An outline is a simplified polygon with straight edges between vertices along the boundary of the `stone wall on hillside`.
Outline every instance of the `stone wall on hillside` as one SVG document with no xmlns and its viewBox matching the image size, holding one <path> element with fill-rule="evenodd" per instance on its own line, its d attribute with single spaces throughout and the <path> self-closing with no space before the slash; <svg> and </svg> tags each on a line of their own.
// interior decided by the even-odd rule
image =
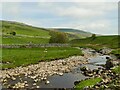
<svg viewBox="0 0 120 90">
<path fill-rule="evenodd" d="M 72 45 L 68 44 L 59 44 L 55 43 L 53 44 L 14 44 L 8 45 L 10 44 L 4 44 L 0 45 L 0 48 L 27 48 L 40 47 L 68 47 Z"/>
</svg>

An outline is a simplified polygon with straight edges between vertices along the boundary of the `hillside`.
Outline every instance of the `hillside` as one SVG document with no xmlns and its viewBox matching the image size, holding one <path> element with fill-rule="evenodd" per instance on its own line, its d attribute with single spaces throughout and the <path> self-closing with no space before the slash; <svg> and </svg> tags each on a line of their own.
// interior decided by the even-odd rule
<svg viewBox="0 0 120 90">
<path fill-rule="evenodd" d="M 50 29 L 61 31 L 59 32 L 64 32 L 69 34 L 75 38 L 82 38 L 89 37 L 93 34 L 92 33 L 81 30 L 69 28 L 52 28 Z"/>
<path fill-rule="evenodd" d="M 44 44 L 49 42 L 50 35 L 49 34 L 49 30 L 42 28 L 40 28 L 32 26 L 22 23 L 10 21 L 0 21 L 1 24 L 2 22 L 2 39 L 1 38 L 0 40 L 2 40 L 2 45 L 3 44 L 27 44 L 31 42 L 31 43 L 40 44 Z M 16 32 L 16 35 L 14 36 L 10 34 L 12 32 Z"/>
<path fill-rule="evenodd" d="M 49 31 L 51 30 L 55 30 L 66 33 L 68 34 L 69 40 L 77 39 L 82 38 L 88 37 L 92 35 L 91 33 L 80 30 L 67 28 L 58 28 L 54 29 L 56 28 L 49 29 L 45 28 L 41 28 L 28 25 L 23 23 L 12 21 L 5 21 L 1 20 L 0 23 L 2 23 L 2 26 L 1 25 L 0 27 L 2 27 L 2 37 L 1 41 L 2 39 L 2 44 L 27 44 L 31 42 L 37 44 L 43 44 L 48 43 L 50 38 Z M 9 33 L 14 32 L 17 34 L 14 36 Z"/>
<path fill-rule="evenodd" d="M 49 37 L 49 33 L 47 29 L 35 27 L 28 25 L 27 25 L 23 23 L 15 22 L 11 21 L 0 21 L 1 22 L 2 22 L 2 33 L 5 35 L 9 35 L 10 32 L 14 31 L 18 34 L 16 35 L 24 35 L 35 36 L 48 37 Z"/>
<path fill-rule="evenodd" d="M 110 36 L 96 36 L 96 38 L 94 39 L 90 37 L 89 38 L 81 39 L 75 39 L 70 41 L 71 45 L 72 44 L 80 46 L 83 45 L 86 46 L 84 45 L 93 46 L 94 44 L 94 48 L 96 46 L 100 47 L 105 46 L 112 48 L 120 48 L 120 41 L 119 43 L 120 36 L 116 35 L 112 35 Z"/>
</svg>

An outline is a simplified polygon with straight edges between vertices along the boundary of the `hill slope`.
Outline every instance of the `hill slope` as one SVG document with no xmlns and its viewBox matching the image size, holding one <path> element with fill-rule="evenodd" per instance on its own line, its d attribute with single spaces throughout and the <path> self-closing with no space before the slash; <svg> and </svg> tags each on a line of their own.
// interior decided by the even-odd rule
<svg viewBox="0 0 120 90">
<path fill-rule="evenodd" d="M 48 43 L 49 41 L 50 36 L 49 34 L 49 30 L 42 28 L 35 27 L 28 25 L 27 25 L 23 23 L 16 22 L 10 21 L 0 21 L 1 24 L 2 22 L 2 37 L 0 37 L 2 41 L 1 43 L 4 44 L 27 44 L 31 42 L 31 43 L 40 44 Z M 12 32 L 16 32 L 16 35 L 14 36 L 10 34 Z"/>
<path fill-rule="evenodd" d="M 80 30 L 67 28 L 51 28 L 53 29 L 40 28 L 28 25 L 23 23 L 12 21 L 5 21 L 1 20 L 0 23 L 2 23 L 2 26 L 1 25 L 0 27 L 2 27 L 2 42 L 4 44 L 27 44 L 31 42 L 37 44 L 48 43 L 50 38 L 49 31 L 51 30 L 55 30 L 66 33 L 68 34 L 69 40 L 83 38 L 83 37 L 87 37 L 91 36 L 91 33 Z M 16 35 L 14 36 L 10 34 L 12 32 L 16 32 Z"/>
<path fill-rule="evenodd" d="M 51 29 L 60 31 L 61 32 L 65 32 L 69 34 L 71 34 L 71 36 L 74 36 L 76 38 L 82 38 L 89 37 L 93 34 L 92 33 L 81 30 L 68 28 L 51 28 Z"/>
<path fill-rule="evenodd" d="M 102 46 L 106 46 L 112 48 L 120 48 L 120 41 L 119 43 L 120 36 L 116 35 L 112 35 L 110 36 L 96 36 L 96 38 L 94 39 L 90 37 L 89 38 L 81 39 L 75 39 L 70 41 L 71 44 L 78 45 L 78 46 L 85 45 L 94 45 L 95 48 L 95 45 L 101 47 Z"/>
<path fill-rule="evenodd" d="M 34 27 L 32 26 L 27 25 L 22 23 L 10 21 L 1 21 L 0 22 L 2 22 L 2 32 L 5 36 L 6 35 L 8 34 L 8 36 L 10 32 L 14 31 L 18 34 L 16 35 L 24 35 L 37 36 L 45 37 L 49 37 L 49 33 L 47 29 Z"/>
</svg>

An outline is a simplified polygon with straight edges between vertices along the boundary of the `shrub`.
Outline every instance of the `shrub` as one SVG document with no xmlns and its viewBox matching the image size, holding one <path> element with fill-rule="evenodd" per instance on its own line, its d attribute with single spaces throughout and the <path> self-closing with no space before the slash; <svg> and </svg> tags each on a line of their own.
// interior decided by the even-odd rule
<svg viewBox="0 0 120 90">
<path fill-rule="evenodd" d="M 66 33 L 64 33 L 56 31 L 50 31 L 50 33 L 49 33 L 51 37 L 49 43 L 67 43 L 68 39 L 68 37 Z"/>
<path fill-rule="evenodd" d="M 96 38 L 96 34 L 92 34 L 91 38 L 94 39 Z"/>
<path fill-rule="evenodd" d="M 16 34 L 17 33 L 13 31 L 13 32 L 10 33 L 10 34 L 15 36 Z"/>
</svg>

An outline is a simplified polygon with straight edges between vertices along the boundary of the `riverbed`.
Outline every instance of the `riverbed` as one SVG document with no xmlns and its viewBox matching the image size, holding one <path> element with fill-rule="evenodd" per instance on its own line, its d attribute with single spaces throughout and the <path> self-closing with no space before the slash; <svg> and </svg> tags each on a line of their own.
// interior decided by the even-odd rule
<svg viewBox="0 0 120 90">
<path fill-rule="evenodd" d="M 73 72 L 65 73 L 62 75 L 64 76 L 54 75 L 48 78 L 49 82 L 50 80 L 50 84 L 45 84 L 45 82 L 44 81 L 40 83 L 40 87 L 43 88 L 73 88 L 74 86 L 74 82 L 77 81 L 83 80 L 87 78 L 90 78 L 88 77 L 87 77 L 82 74 L 81 73 L 80 67 L 86 66 L 90 69 L 92 69 L 90 70 L 96 69 L 103 66 L 99 66 L 105 64 L 107 59 L 105 58 L 109 56 L 107 55 L 103 55 L 105 56 L 99 56 L 92 58 L 90 58 L 89 63 L 89 64 L 80 65 L 76 68 L 71 71 Z"/>
</svg>

